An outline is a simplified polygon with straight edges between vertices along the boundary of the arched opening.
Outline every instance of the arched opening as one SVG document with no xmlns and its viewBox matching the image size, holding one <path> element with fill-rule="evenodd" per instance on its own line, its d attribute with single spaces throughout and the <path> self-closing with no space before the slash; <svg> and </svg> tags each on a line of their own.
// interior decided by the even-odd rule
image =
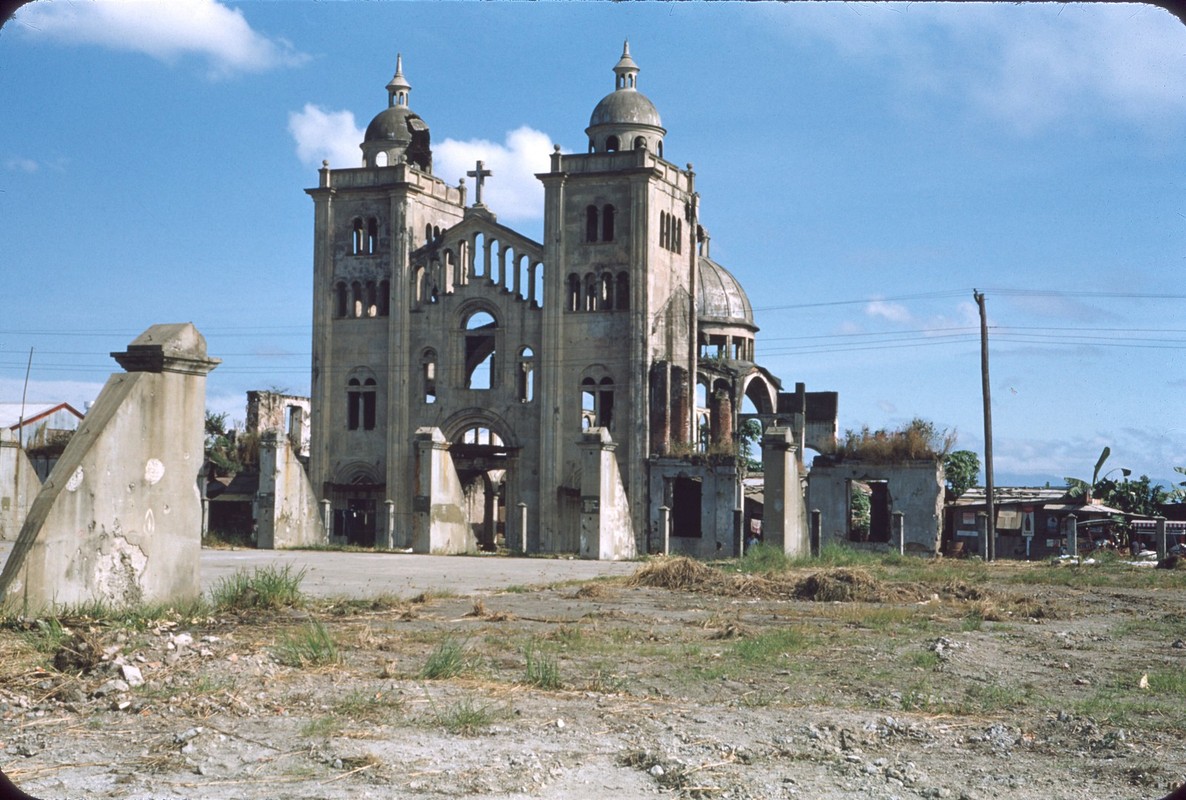
<svg viewBox="0 0 1186 800">
<path fill-rule="evenodd" d="M 608 242 L 613 241 L 615 232 L 615 211 L 614 206 L 608 204 L 603 208 L 602 219 L 602 240 Z"/>
<path fill-rule="evenodd" d="M 491 314 L 485 311 L 475 311 L 468 316 L 464 323 L 464 367 L 465 373 L 464 388 L 474 390 L 488 390 L 493 388 L 495 383 L 495 364 L 497 329 L 497 322 Z"/>
<path fill-rule="evenodd" d="M 364 221 L 360 217 L 353 219 L 352 223 L 351 244 L 351 254 L 354 255 L 362 254 L 365 250 L 365 239 L 366 235 Z"/>
<path fill-rule="evenodd" d="M 427 404 L 435 403 L 437 394 L 436 383 L 436 366 L 437 356 L 435 350 L 426 349 L 421 356 L 421 392 L 423 402 Z"/>
<path fill-rule="evenodd" d="M 599 215 L 597 207 L 593 205 L 589 205 L 586 209 L 586 218 L 585 241 L 591 243 L 597 241 L 599 225 Z"/>
<path fill-rule="evenodd" d="M 345 281 L 341 281 L 336 284 L 335 290 L 336 294 L 335 305 L 335 316 L 339 318 L 345 318 L 348 314 L 348 291 Z"/>
<path fill-rule="evenodd" d="M 378 253 L 378 222 L 376 217 L 370 217 L 367 223 L 367 233 L 366 252 L 370 254 Z"/>
<path fill-rule="evenodd" d="M 634 149 L 639 150 L 643 150 L 647 149 L 646 141 L 645 137 L 641 136 L 637 136 L 634 141 Z"/>
<path fill-rule="evenodd" d="M 521 350 L 519 356 L 519 367 L 517 375 L 517 394 L 520 402 L 526 403 L 534 400 L 534 356 L 532 348 L 524 346 Z"/>
<path fill-rule="evenodd" d="M 607 136 L 606 143 L 606 151 L 611 153 L 619 151 L 619 138 L 615 135 Z"/>
<path fill-rule="evenodd" d="M 365 285 L 365 293 L 366 297 L 365 304 L 365 315 L 372 318 L 378 315 L 377 287 L 374 281 L 368 281 Z"/>
<path fill-rule="evenodd" d="M 626 271 L 618 272 L 616 283 L 616 295 L 614 308 L 618 310 L 627 310 L 630 306 L 630 296 L 629 275 Z"/>
<path fill-rule="evenodd" d="M 580 276 L 575 273 L 571 273 L 568 277 L 567 307 L 569 311 L 576 311 L 580 310 L 581 302 L 581 283 Z"/>
<path fill-rule="evenodd" d="M 615 297 L 614 288 L 614 279 L 612 273 L 604 272 L 599 276 L 598 289 L 598 304 L 600 309 L 608 311 L 613 310 Z"/>
<path fill-rule="evenodd" d="M 364 311 L 364 297 L 362 283 L 355 281 L 351 284 L 352 296 L 352 316 L 356 318 L 362 318 Z"/>
<path fill-rule="evenodd" d="M 508 501 L 507 492 L 509 469 L 511 462 L 508 449 L 499 433 L 482 422 L 468 426 L 453 437 L 449 453 L 461 483 L 465 502 L 465 514 L 475 539 L 483 550 L 492 551 L 497 549 L 500 543 L 505 544 L 507 517 L 506 509 Z"/>
<path fill-rule="evenodd" d="M 385 279 L 379 282 L 378 299 L 378 312 L 380 317 L 387 317 L 390 313 L 390 282 Z"/>
<path fill-rule="evenodd" d="M 593 378 L 584 378 L 581 384 L 581 429 L 586 430 L 596 425 L 596 414 L 597 384 Z"/>
<path fill-rule="evenodd" d="M 592 273 L 587 273 L 584 280 L 584 311 L 593 311 L 597 310 L 597 281 L 596 276 Z"/>
</svg>

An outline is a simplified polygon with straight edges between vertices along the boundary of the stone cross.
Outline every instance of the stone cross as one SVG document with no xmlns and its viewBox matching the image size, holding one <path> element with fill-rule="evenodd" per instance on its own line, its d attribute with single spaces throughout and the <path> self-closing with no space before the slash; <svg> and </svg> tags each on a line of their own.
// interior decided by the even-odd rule
<svg viewBox="0 0 1186 800">
<path fill-rule="evenodd" d="M 467 171 L 466 176 L 475 178 L 476 182 L 475 205 L 482 205 L 482 190 L 485 178 L 492 176 L 492 171 L 484 169 L 484 161 L 478 160 L 476 163 L 476 169 L 472 171 Z"/>
</svg>

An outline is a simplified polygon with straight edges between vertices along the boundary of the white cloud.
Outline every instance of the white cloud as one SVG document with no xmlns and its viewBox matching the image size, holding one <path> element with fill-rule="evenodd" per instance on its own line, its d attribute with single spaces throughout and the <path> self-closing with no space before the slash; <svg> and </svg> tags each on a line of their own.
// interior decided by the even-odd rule
<svg viewBox="0 0 1186 800">
<path fill-rule="evenodd" d="M 481 160 L 493 174 L 486 182 L 483 191 L 483 202 L 497 215 L 508 220 L 542 219 L 543 213 L 543 186 L 534 174 L 549 171 L 553 140 L 546 133 L 524 126 L 507 133 L 505 145 L 479 139 L 465 141 L 449 139 L 434 147 L 434 173 L 451 183 L 455 182 L 475 167 L 476 160 Z M 474 181 L 466 178 L 469 189 L 467 202 L 474 202 Z"/>
<path fill-rule="evenodd" d="M 29 381 L 26 401 L 29 405 L 66 402 L 81 412 L 85 411 L 85 406 L 96 399 L 105 382 L 61 380 L 38 380 L 34 379 Z M 20 402 L 22 395 L 26 392 L 23 378 L 10 378 L 0 377 L 0 402 Z M 117 364 L 110 362 L 112 373 L 121 371 Z"/>
<path fill-rule="evenodd" d="M 288 128 L 296 143 L 298 157 L 307 165 L 320 165 L 321 160 L 328 160 L 332 168 L 351 168 L 361 166 L 361 151 L 359 147 L 365 133 L 356 125 L 353 113 L 349 111 L 326 111 L 313 104 L 306 104 L 302 112 L 290 112 Z"/>
<path fill-rule="evenodd" d="M 868 316 L 885 319 L 892 322 L 904 324 L 911 323 L 914 319 L 910 311 L 904 305 L 878 300 L 872 300 L 864 308 L 864 313 Z"/>
<path fill-rule="evenodd" d="M 1186 113 L 1186 28 L 1163 9 L 1141 4 L 962 4 L 930 3 L 903 5 L 855 3 L 841 11 L 830 4 L 805 4 L 793 18 L 794 30 L 826 43 L 848 58 L 884 64 L 904 91 L 941 96 L 963 103 L 1023 134 L 1067 118 L 1096 119 L 1102 116 L 1140 123 Z"/>
<path fill-rule="evenodd" d="M 44 0 L 23 7 L 15 17 L 18 26 L 30 34 L 74 44 L 93 44 L 119 50 L 143 53 L 162 61 L 171 62 L 184 55 L 198 55 L 208 60 L 210 77 L 224 77 L 237 72 L 255 72 L 304 63 L 309 58 L 281 39 L 269 38 L 253 30 L 240 10 L 228 8 L 214 0 L 173 0 L 157 3 L 102 0 L 94 2 L 50 2 Z"/>
<path fill-rule="evenodd" d="M 39 163 L 33 160 L 25 158 L 12 158 L 5 162 L 6 169 L 28 173 L 33 173 L 39 170 Z"/>
</svg>

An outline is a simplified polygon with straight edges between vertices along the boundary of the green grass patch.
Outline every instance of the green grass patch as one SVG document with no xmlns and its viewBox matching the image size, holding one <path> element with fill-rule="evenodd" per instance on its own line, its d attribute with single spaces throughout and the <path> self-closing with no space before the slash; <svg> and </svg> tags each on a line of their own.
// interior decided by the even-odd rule
<svg viewBox="0 0 1186 800">
<path fill-rule="evenodd" d="M 748 665 L 769 664 L 782 658 L 802 653 L 810 649 L 813 643 L 813 639 L 800 630 L 793 628 L 784 628 L 737 641 L 729 649 L 729 653 L 735 658 Z"/>
<path fill-rule="evenodd" d="M 281 664 L 292 667 L 324 666 L 340 663 L 341 659 L 336 643 L 324 625 L 319 622 L 313 622 L 283 636 L 276 646 L 274 653 Z"/>
<path fill-rule="evenodd" d="M 558 663 L 556 656 L 541 649 L 536 642 L 529 642 L 524 649 L 526 668 L 525 682 L 540 689 L 559 689 L 562 685 Z"/>
<path fill-rule="evenodd" d="M 211 601 L 218 611 L 275 610 L 302 605 L 305 599 L 299 587 L 306 573 L 304 569 L 294 571 L 289 564 L 282 567 L 258 567 L 249 572 L 241 570 L 219 580 L 211 589 Z"/>
<path fill-rule="evenodd" d="M 463 698 L 440 708 L 430 697 L 430 702 L 436 724 L 452 734 L 464 736 L 474 736 L 489 726 L 494 720 L 496 716 L 494 708 L 487 704 L 481 704 L 470 698 Z"/>
<path fill-rule="evenodd" d="M 449 636 L 437 644 L 420 672 L 420 677 L 432 680 L 448 679 L 461 675 L 473 666 L 473 659 L 467 651 L 466 641 Z"/>
<path fill-rule="evenodd" d="M 742 558 L 737 561 L 737 567 L 742 573 L 764 575 L 780 573 L 789 569 L 793 562 L 781 548 L 765 544 L 759 544 L 748 549 Z"/>
</svg>

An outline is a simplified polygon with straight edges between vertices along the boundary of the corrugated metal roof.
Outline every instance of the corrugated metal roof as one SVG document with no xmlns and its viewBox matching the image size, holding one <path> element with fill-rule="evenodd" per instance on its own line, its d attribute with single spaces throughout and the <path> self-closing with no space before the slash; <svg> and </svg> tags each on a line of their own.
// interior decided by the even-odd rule
<svg viewBox="0 0 1186 800">
<path fill-rule="evenodd" d="M 0 427 L 15 429 L 21 422 L 23 416 L 24 424 L 29 424 L 59 411 L 65 410 L 82 419 L 83 415 L 67 403 L 54 403 L 24 404 L 22 416 L 22 403 L 0 403 Z"/>
</svg>

